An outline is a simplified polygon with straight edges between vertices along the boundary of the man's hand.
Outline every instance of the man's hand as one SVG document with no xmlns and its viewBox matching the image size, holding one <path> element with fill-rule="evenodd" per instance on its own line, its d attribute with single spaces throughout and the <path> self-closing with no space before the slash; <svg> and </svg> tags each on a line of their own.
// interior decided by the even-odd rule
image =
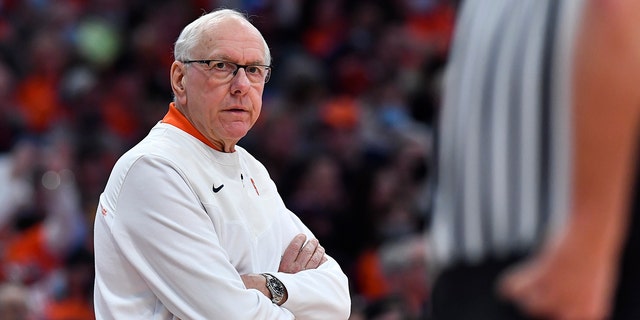
<svg viewBox="0 0 640 320">
<path fill-rule="evenodd" d="M 279 267 L 279 272 L 294 273 L 305 270 L 318 268 L 323 263 L 327 261 L 325 254 L 325 250 L 319 243 L 317 239 L 311 239 L 305 243 L 307 238 L 305 234 L 297 234 L 286 249 L 282 257 Z"/>
<path fill-rule="evenodd" d="M 599 320 L 606 319 L 611 306 L 613 286 L 616 278 L 615 265 L 612 259 L 593 252 L 587 242 L 564 238 L 564 240 L 548 244 L 545 249 L 523 264 L 508 272 L 502 277 L 499 289 L 501 294 L 519 305 L 523 311 L 533 316 L 562 320 Z"/>
<path fill-rule="evenodd" d="M 288 273 L 296 273 L 304 270 L 317 268 L 323 263 L 327 261 L 324 248 L 319 243 L 317 239 L 312 239 L 305 243 L 307 238 L 305 234 L 297 234 L 286 249 L 281 260 L 278 271 Z M 257 289 L 270 299 L 272 298 L 270 291 L 266 288 L 266 280 L 261 274 L 243 274 L 241 278 L 246 288 L 251 289 Z M 285 292 L 285 297 L 281 304 L 287 300 L 287 296 Z"/>
<path fill-rule="evenodd" d="M 270 291 L 266 288 L 266 279 L 262 275 L 258 274 L 245 274 L 240 276 L 244 284 L 247 289 L 254 289 L 258 290 L 264 294 L 264 295 L 270 299 L 272 298 Z"/>
<path fill-rule="evenodd" d="M 266 285 L 266 278 L 261 274 L 246 274 L 240 276 L 244 284 L 247 289 L 255 289 L 263 293 L 267 298 L 272 299 L 273 297 Z M 282 305 L 287 301 L 288 297 L 288 293 L 285 287 L 284 295 L 282 299 L 277 305 Z"/>
</svg>

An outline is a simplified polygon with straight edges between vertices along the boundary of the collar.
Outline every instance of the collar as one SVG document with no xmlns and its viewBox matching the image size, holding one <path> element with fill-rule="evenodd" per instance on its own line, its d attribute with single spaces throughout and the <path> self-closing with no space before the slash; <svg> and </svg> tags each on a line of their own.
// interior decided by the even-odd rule
<svg viewBox="0 0 640 320">
<path fill-rule="evenodd" d="M 176 107 L 174 102 L 169 103 L 169 109 L 167 113 L 163 118 L 161 122 L 169 124 L 174 126 L 180 129 L 194 137 L 213 149 L 219 151 L 223 151 L 213 144 L 200 132 L 194 127 L 191 123 Z"/>
</svg>

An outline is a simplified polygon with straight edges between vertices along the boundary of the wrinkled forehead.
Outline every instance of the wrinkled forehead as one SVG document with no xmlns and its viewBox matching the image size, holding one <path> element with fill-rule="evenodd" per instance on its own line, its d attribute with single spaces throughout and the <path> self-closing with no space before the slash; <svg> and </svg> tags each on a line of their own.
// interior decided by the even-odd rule
<svg viewBox="0 0 640 320">
<path fill-rule="evenodd" d="M 266 52 L 264 40 L 259 31 L 251 24 L 247 21 L 232 17 L 219 21 L 215 22 L 205 27 L 202 33 L 199 43 L 194 49 L 197 54 L 204 55 L 205 58 L 216 58 L 229 60 L 239 63 L 264 63 Z"/>
</svg>

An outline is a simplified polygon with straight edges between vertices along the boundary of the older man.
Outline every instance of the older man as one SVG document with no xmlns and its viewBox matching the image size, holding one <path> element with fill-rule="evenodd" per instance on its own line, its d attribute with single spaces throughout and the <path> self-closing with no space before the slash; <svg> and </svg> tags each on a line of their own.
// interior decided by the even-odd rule
<svg viewBox="0 0 640 320">
<path fill-rule="evenodd" d="M 175 61 L 171 67 L 170 78 L 175 97 L 166 115 L 139 144 L 126 153 L 115 165 L 98 206 L 95 224 L 95 253 L 96 257 L 95 310 L 98 319 L 346 319 L 351 309 L 347 278 L 335 260 L 328 256 L 308 228 L 284 204 L 264 166 L 236 143 L 253 127 L 260 113 L 264 87 L 270 76 L 270 52 L 262 35 L 244 16 L 235 11 L 226 9 L 206 14 L 185 27 L 175 44 Z"/>
</svg>

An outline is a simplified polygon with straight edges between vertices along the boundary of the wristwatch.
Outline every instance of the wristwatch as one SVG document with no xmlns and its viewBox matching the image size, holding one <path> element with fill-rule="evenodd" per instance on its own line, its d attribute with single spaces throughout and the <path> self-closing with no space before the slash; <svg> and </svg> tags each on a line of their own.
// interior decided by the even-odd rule
<svg viewBox="0 0 640 320">
<path fill-rule="evenodd" d="M 261 275 L 265 277 L 266 281 L 266 287 L 270 292 L 272 297 L 271 301 L 276 304 L 280 305 L 284 298 L 285 292 L 286 294 L 286 289 L 280 280 L 268 273 L 262 273 Z"/>
</svg>

